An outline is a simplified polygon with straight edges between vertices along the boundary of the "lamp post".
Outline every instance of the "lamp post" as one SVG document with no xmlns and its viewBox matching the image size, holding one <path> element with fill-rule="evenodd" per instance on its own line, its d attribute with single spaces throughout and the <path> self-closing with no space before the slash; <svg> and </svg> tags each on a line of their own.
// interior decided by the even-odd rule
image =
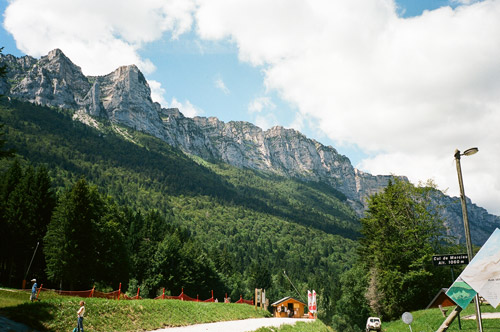
<svg viewBox="0 0 500 332">
<path fill-rule="evenodd" d="M 465 196 L 462 174 L 461 170 L 460 159 L 462 155 L 469 156 L 474 154 L 478 152 L 478 148 L 474 147 L 466 150 L 462 154 L 457 148 L 454 155 L 456 163 L 458 177 L 460 190 L 460 194 L 465 233 L 467 250 L 469 261 L 470 262 L 474 256 L 472 248 L 468 217 Z M 474 300 L 475 304 L 476 318 L 478 329 L 479 332 L 483 332 L 482 326 L 481 315 L 479 300 L 479 294 L 476 293 Z"/>
</svg>

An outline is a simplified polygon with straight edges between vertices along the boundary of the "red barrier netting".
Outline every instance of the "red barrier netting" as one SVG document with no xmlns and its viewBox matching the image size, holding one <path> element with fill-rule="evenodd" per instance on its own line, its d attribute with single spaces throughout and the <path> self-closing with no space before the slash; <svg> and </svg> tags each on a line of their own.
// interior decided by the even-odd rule
<svg viewBox="0 0 500 332">
<path fill-rule="evenodd" d="M 240 294 L 240 299 L 234 303 L 243 303 L 251 305 L 253 305 L 253 300 L 244 300 Z"/>
<path fill-rule="evenodd" d="M 198 297 L 198 295 L 196 299 L 188 296 L 183 292 L 183 288 L 181 291 L 181 294 L 177 296 L 173 296 L 165 295 L 165 288 L 163 288 L 163 294 L 156 297 L 155 299 L 173 299 L 185 301 L 204 302 L 212 302 L 213 300 L 213 290 L 212 293 L 212 298 L 208 300 L 204 301 L 200 301 Z"/>
<path fill-rule="evenodd" d="M 118 290 L 106 293 L 95 290 L 95 286 L 92 290 L 80 291 L 66 291 L 50 289 L 46 289 L 41 287 L 39 288 L 38 293 L 41 291 L 49 291 L 54 292 L 60 295 L 69 296 L 73 296 L 89 298 L 92 297 L 98 298 L 115 299 L 135 300 L 142 299 L 139 295 L 140 289 L 138 288 L 136 296 L 131 297 L 121 292 L 121 282 Z M 213 295 L 213 289 L 211 292 L 211 298 L 204 300 L 200 300 L 198 294 L 196 299 L 191 297 L 187 296 L 182 289 L 181 294 L 177 296 L 173 296 L 165 295 L 165 288 L 163 288 L 163 294 L 154 299 L 172 299 L 185 301 L 202 302 L 215 302 Z M 244 303 L 248 304 L 253 305 L 253 300 L 244 300 L 240 294 L 240 299 L 234 303 Z"/>
<path fill-rule="evenodd" d="M 96 291 L 95 289 L 83 291 L 67 291 L 51 289 L 45 289 L 45 288 L 40 291 L 45 291 L 43 292 L 49 291 L 65 296 L 72 296 L 88 298 L 92 297 L 101 298 L 114 299 L 118 299 L 120 295 L 120 290 L 107 293 Z M 126 296 L 125 294 L 121 294 L 121 296 Z"/>
</svg>

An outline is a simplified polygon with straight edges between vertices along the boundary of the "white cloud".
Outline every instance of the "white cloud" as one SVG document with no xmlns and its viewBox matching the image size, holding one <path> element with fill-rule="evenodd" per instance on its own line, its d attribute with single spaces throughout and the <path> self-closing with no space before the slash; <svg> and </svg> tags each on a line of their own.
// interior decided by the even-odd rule
<svg viewBox="0 0 500 332">
<path fill-rule="evenodd" d="M 14 36 L 18 48 L 25 53 L 36 57 L 47 54 L 52 49 L 59 48 L 76 63 L 81 66 L 85 75 L 104 75 L 123 65 L 137 64 L 144 73 L 151 73 L 155 68 L 151 61 L 140 56 L 138 52 L 143 44 L 158 40 L 166 32 L 170 32 L 173 39 L 190 29 L 193 21 L 192 12 L 195 8 L 194 1 L 184 0 L 123 0 L 119 4 L 112 1 L 90 0 L 44 0 L 11 0 L 5 12 L 4 28 Z"/>
<path fill-rule="evenodd" d="M 198 34 L 203 38 L 215 40 L 227 38 L 237 45 L 240 59 L 265 68 L 265 84 L 268 89 L 277 91 L 283 99 L 296 106 L 303 117 L 316 120 L 319 128 L 340 145 L 354 144 L 375 157 L 361 162 L 360 167 L 374 174 L 407 174 L 413 182 L 433 178 L 452 195 L 459 194 L 453 157 L 454 148 L 466 149 L 471 146 L 478 146 L 481 154 L 463 160 L 463 164 L 474 165 L 474 172 L 465 172 L 467 193 L 474 201 L 496 213 L 500 214 L 500 155 L 494 152 L 500 149 L 500 65 L 500 0 L 486 0 L 451 9 L 447 7 L 425 12 L 420 16 L 407 19 L 399 17 L 394 0 L 366 1 L 362 0 L 336 1 L 276 0 L 271 2 L 264 0 L 245 1 L 201 0 L 196 14 Z"/>
<path fill-rule="evenodd" d="M 172 101 L 165 107 L 168 108 L 178 108 L 181 113 L 187 117 L 193 117 L 202 115 L 204 112 L 202 109 L 192 104 L 189 100 L 185 100 L 184 102 L 179 102 L 176 98 L 172 98 Z"/>
<path fill-rule="evenodd" d="M 160 82 L 153 80 L 147 80 L 151 90 L 151 97 L 154 102 L 158 102 L 163 108 L 178 108 L 180 112 L 184 115 L 188 117 L 192 117 L 201 115 L 205 112 L 202 109 L 194 105 L 188 100 L 184 100 L 184 102 L 179 102 L 174 96 L 169 103 L 165 98 L 166 90 L 162 87 Z"/>
<path fill-rule="evenodd" d="M 255 113 L 255 112 L 259 113 L 263 111 L 263 110 L 267 110 L 271 111 L 275 109 L 277 107 L 276 106 L 271 99 L 272 98 L 266 97 L 257 97 L 250 102 L 248 106 L 248 109 L 250 113 Z"/>
<path fill-rule="evenodd" d="M 214 80 L 214 84 L 216 88 L 220 90 L 225 94 L 227 95 L 230 94 L 230 90 L 229 90 L 220 76 L 219 76 Z"/>
<path fill-rule="evenodd" d="M 165 94 L 166 92 L 164 88 L 162 88 L 161 83 L 157 81 L 153 80 L 148 80 L 148 83 L 150 87 L 151 91 L 151 97 L 154 102 L 158 102 L 163 107 L 167 107 L 165 106 L 169 104 L 168 103 L 165 98 Z"/>
<path fill-rule="evenodd" d="M 271 113 L 269 113 L 264 115 L 262 114 L 257 114 L 254 121 L 256 126 L 257 126 L 264 130 L 267 130 L 279 124 L 279 122 L 275 115 Z"/>
<path fill-rule="evenodd" d="M 230 41 L 236 45 L 241 60 L 263 68 L 267 91 L 275 91 L 286 101 L 298 109 L 297 124 L 306 118 L 309 125 L 316 119 L 317 127 L 339 145 L 355 145 L 374 157 L 360 162 L 360 168 L 375 174 L 406 174 L 415 182 L 431 178 L 453 195 L 459 194 L 453 157 L 454 148 L 479 147 L 480 153 L 463 160 L 466 191 L 472 200 L 500 215 L 500 154 L 500 93 L 500 0 L 455 0 L 462 5 L 454 9 L 445 7 L 408 19 L 400 18 L 394 0 L 314 0 L 123 0 L 118 6 L 115 2 L 96 0 L 11 0 L 5 12 L 4 27 L 13 35 L 20 50 L 34 56 L 40 56 L 55 48 L 60 48 L 88 75 L 107 74 L 121 65 L 136 64 L 146 73 L 154 72 L 155 64 L 139 55 L 140 48 L 168 33 L 175 39 L 194 25 L 203 41 Z M 189 116 L 200 114 L 201 110 L 187 101 L 180 103 L 174 97 L 170 104 Z M 279 122 L 258 112 L 260 106 L 256 103 L 254 110 L 262 127 Z M 155 100 L 164 100 L 162 87 L 153 85 Z M 221 78 L 219 88 L 227 88 Z"/>
</svg>

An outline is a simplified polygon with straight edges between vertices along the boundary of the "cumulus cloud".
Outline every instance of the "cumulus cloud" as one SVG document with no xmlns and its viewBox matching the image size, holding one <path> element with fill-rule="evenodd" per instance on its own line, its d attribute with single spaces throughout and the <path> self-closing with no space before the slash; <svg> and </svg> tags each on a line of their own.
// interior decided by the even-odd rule
<svg viewBox="0 0 500 332">
<path fill-rule="evenodd" d="M 374 174 L 406 174 L 415 182 L 433 177 L 441 188 L 449 188 L 448 194 L 458 195 L 458 188 L 453 157 L 454 150 L 478 146 L 480 153 L 463 160 L 467 195 L 490 211 L 500 214 L 500 175 L 496 174 L 500 165 L 500 130 L 500 33 L 500 0 L 453 0 L 458 8 L 444 7 L 410 18 L 401 18 L 394 0 L 355 0 L 343 1 L 321 0 L 123 0 L 118 7 L 114 2 L 93 0 L 11 0 L 5 12 L 4 27 L 13 35 L 20 50 L 34 56 L 44 55 L 53 48 L 60 48 L 89 75 L 107 74 L 119 66 L 135 63 L 146 73 L 155 71 L 154 63 L 138 54 L 141 47 L 168 34 L 174 39 L 194 27 L 201 41 L 231 41 L 237 47 L 239 59 L 261 68 L 265 76 L 266 91 L 273 91 L 298 110 L 297 125 L 306 119 L 340 146 L 356 146 L 371 156 L 357 166 Z M 182 103 L 173 98 L 169 107 L 177 107 L 188 116 L 200 114 L 201 110 L 186 100 Z M 275 120 L 258 112 L 270 107 L 261 102 L 249 107 L 258 117 L 263 128 Z M 155 99 L 164 102 L 162 88 L 152 83 Z M 221 78 L 219 88 L 228 89 Z"/>
<path fill-rule="evenodd" d="M 80 65 L 85 75 L 104 75 L 123 65 L 137 64 L 144 73 L 151 73 L 155 68 L 151 61 L 140 56 L 138 51 L 144 44 L 160 39 L 165 32 L 170 32 L 172 38 L 176 38 L 181 34 L 190 29 L 193 21 L 192 12 L 195 8 L 195 1 L 183 0 L 123 0 L 118 4 L 111 1 L 89 0 L 47 0 L 43 1 L 33 0 L 11 0 L 5 12 L 4 28 L 15 37 L 17 47 L 25 53 L 36 57 L 47 54 L 52 49 L 59 48 L 76 63 Z"/>
<path fill-rule="evenodd" d="M 493 212 L 500 213 L 500 176 L 495 174 L 500 162 L 500 157 L 493 152 L 500 150 L 500 131 L 495 129 L 500 123 L 500 79 L 500 0 L 464 1 L 468 6 L 446 7 L 424 12 L 421 16 L 406 19 L 401 17 L 393 0 L 365 1 L 361 0 L 335 1 L 278 0 L 270 2 L 265 0 L 245 1 L 201 0 L 196 15 L 198 33 L 202 38 L 214 40 L 228 38 L 238 46 L 240 60 L 264 67 L 266 87 L 279 93 L 282 98 L 296 106 L 303 117 L 316 120 L 318 128 L 340 145 L 354 144 L 375 157 L 364 161 L 358 166 L 374 174 L 407 174 L 413 182 L 434 178 L 441 188 L 449 188 L 449 194 L 458 195 L 458 188 L 453 158 L 455 148 L 465 149 L 477 145 L 483 157 L 478 154 L 463 161 L 475 169 L 464 174 L 471 183 L 467 187 L 467 195 Z"/>
<path fill-rule="evenodd" d="M 248 106 L 248 109 L 250 113 L 259 113 L 263 111 L 264 109 L 267 110 L 273 110 L 277 107 L 276 106 L 271 99 L 272 98 L 266 97 L 257 97 L 250 102 Z"/>
<path fill-rule="evenodd" d="M 271 113 L 269 113 L 264 115 L 262 114 L 257 114 L 254 121 L 256 126 L 257 126 L 264 130 L 267 130 L 277 125 L 279 125 L 279 122 L 275 115 Z"/>
<path fill-rule="evenodd" d="M 167 104 L 166 108 L 178 108 L 181 113 L 183 113 L 184 116 L 191 117 L 199 116 L 204 114 L 204 111 L 200 108 L 192 104 L 189 100 L 185 100 L 184 102 L 179 102 L 176 98 L 172 98 L 171 102 Z"/>
<path fill-rule="evenodd" d="M 153 80 L 148 80 L 148 83 L 150 87 L 151 91 L 151 97 L 154 102 L 158 102 L 163 107 L 167 107 L 168 103 L 165 98 L 165 94 L 166 92 L 164 88 L 162 87 L 160 82 Z"/>
</svg>

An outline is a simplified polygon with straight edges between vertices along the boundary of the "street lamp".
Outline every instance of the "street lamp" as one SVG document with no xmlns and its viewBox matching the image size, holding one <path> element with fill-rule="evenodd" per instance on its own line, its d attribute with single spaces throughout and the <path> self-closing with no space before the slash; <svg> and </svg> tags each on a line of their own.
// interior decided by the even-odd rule
<svg viewBox="0 0 500 332">
<path fill-rule="evenodd" d="M 466 150 L 461 154 L 457 148 L 455 151 L 454 157 L 455 157 L 458 176 L 460 190 L 460 194 L 465 233 L 467 250 L 470 263 L 473 257 L 473 253 L 469 226 L 465 195 L 463 182 L 460 161 L 461 155 L 469 156 L 474 154 L 478 152 L 478 148 L 474 147 Z M 476 319 L 479 332 L 483 331 L 482 327 L 481 314 L 479 300 L 479 295 L 480 294 L 476 293 L 475 298 L 475 303 Z"/>
</svg>

